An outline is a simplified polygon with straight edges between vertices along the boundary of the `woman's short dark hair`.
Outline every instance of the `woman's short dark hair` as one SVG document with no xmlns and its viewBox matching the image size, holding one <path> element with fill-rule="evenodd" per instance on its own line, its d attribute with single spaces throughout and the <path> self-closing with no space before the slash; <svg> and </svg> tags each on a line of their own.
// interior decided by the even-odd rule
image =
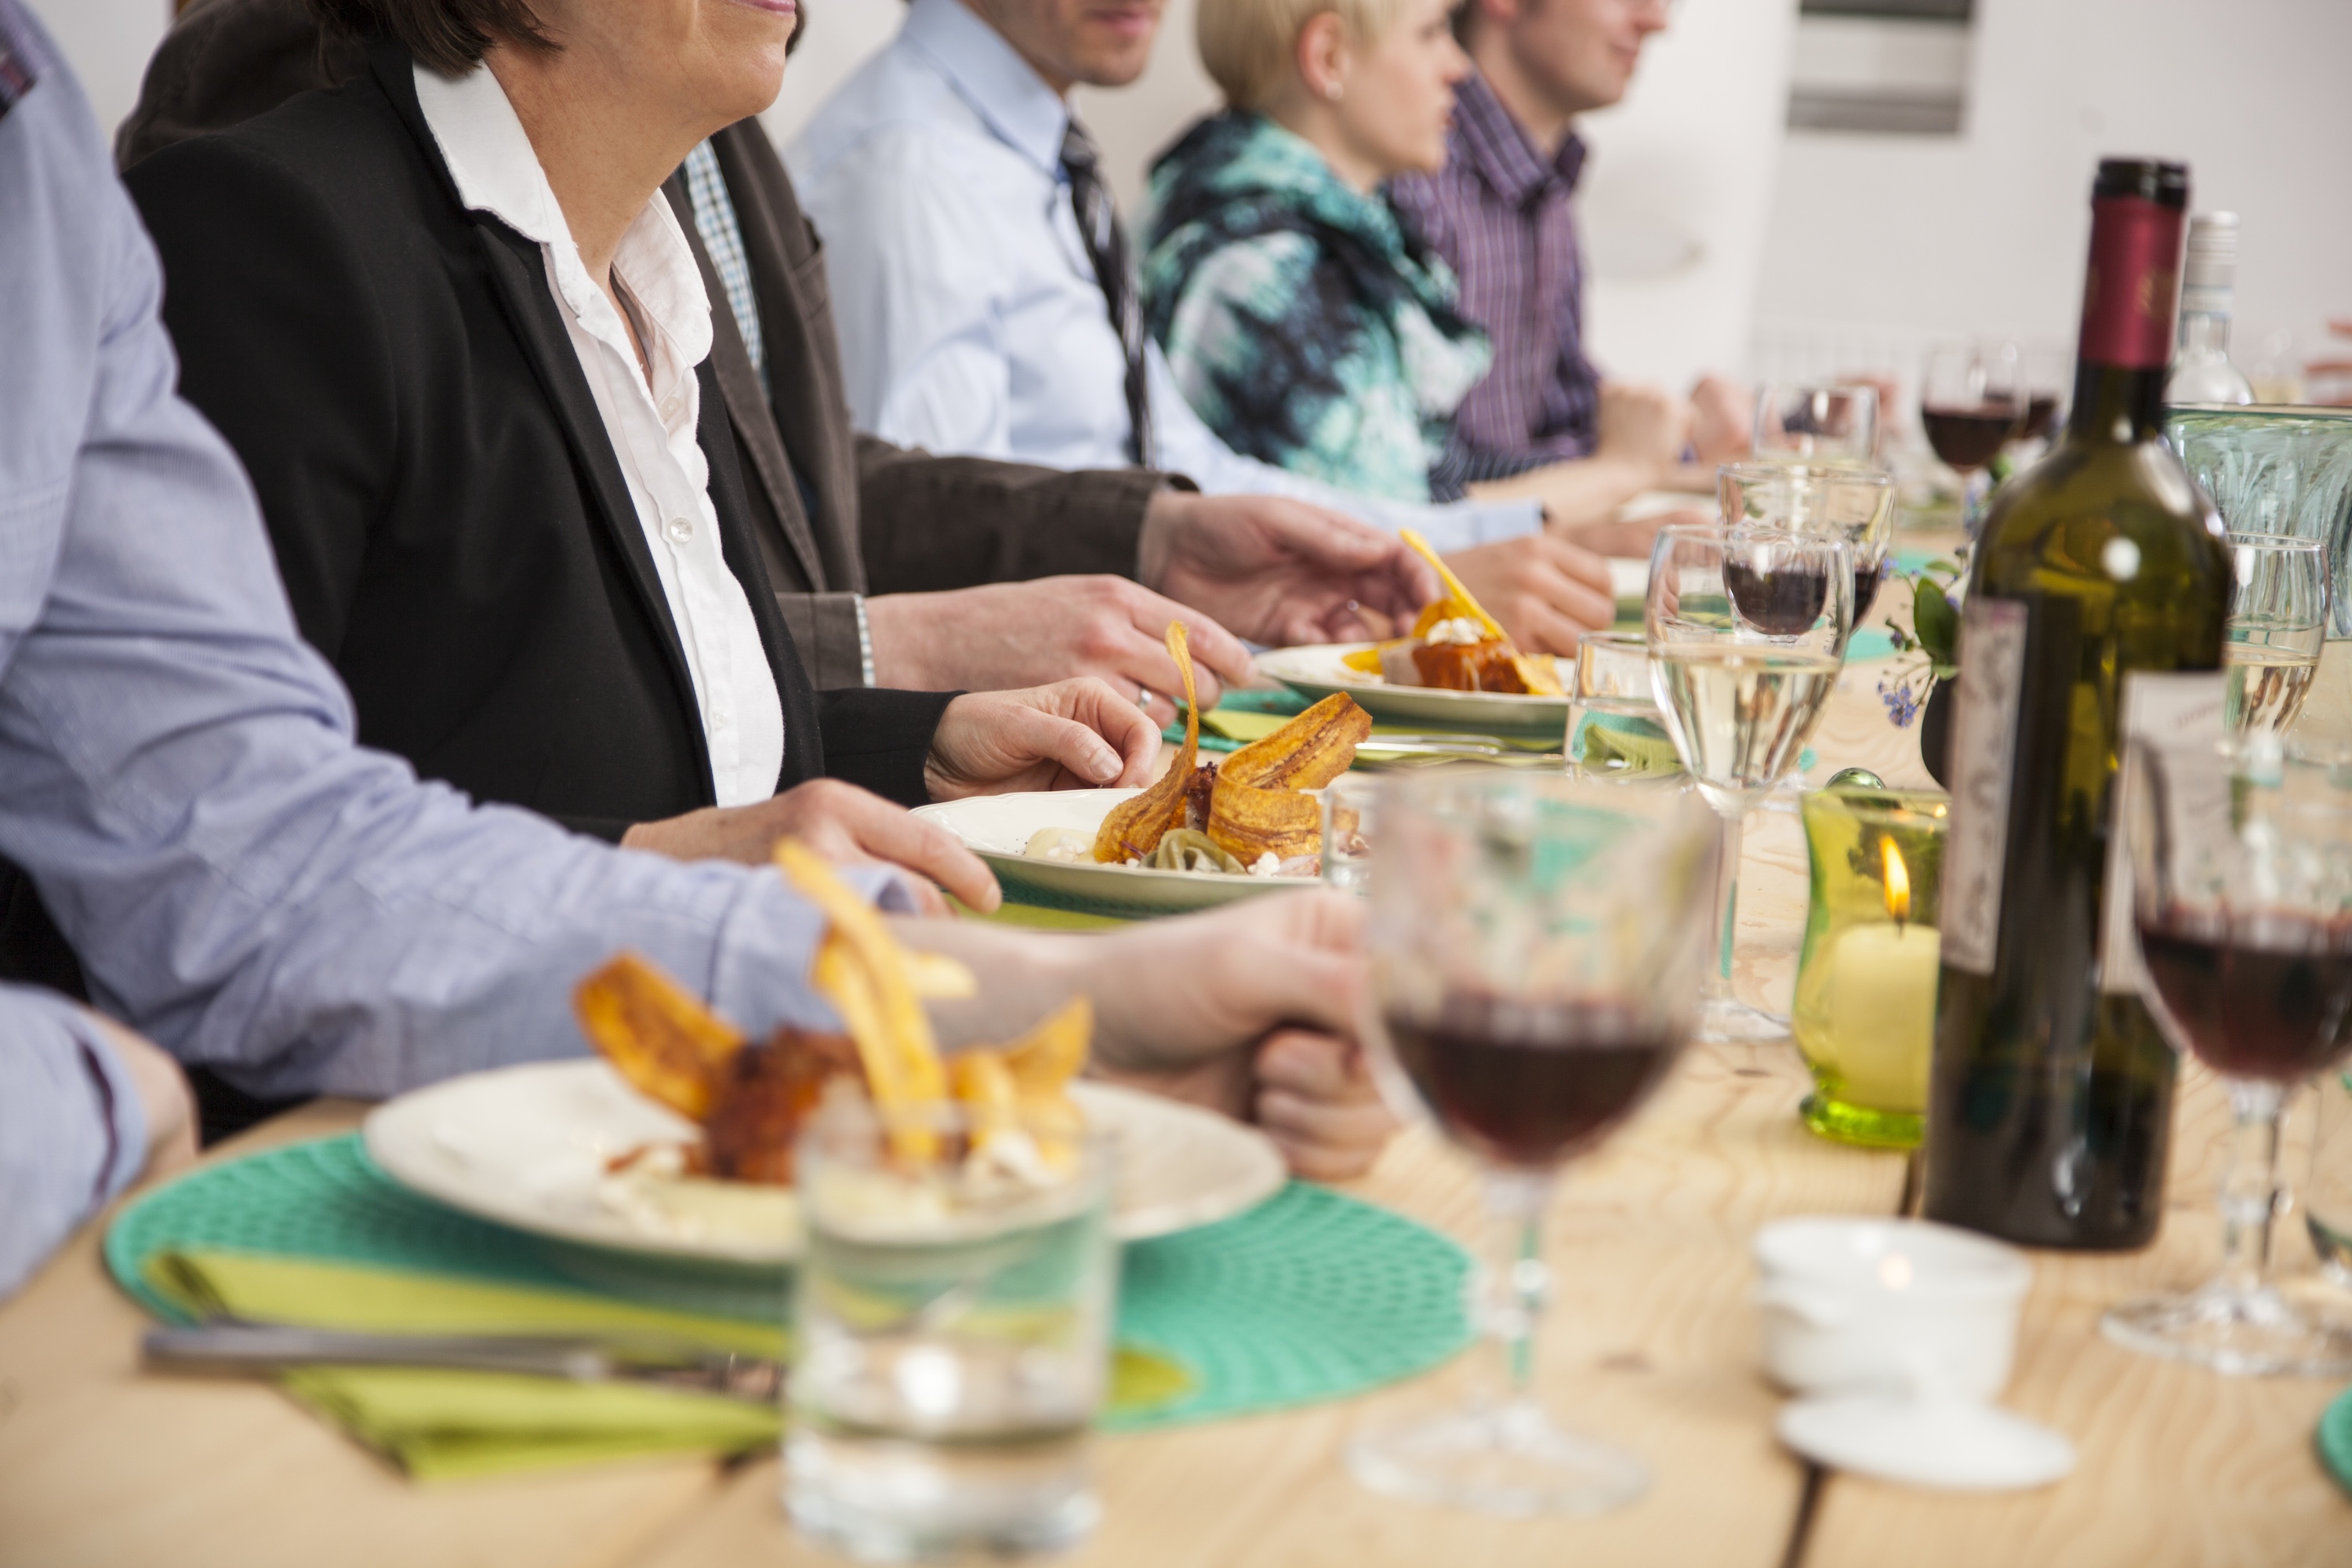
<svg viewBox="0 0 2352 1568">
<path fill-rule="evenodd" d="M 484 52 L 494 44 L 506 43 L 534 49 L 558 48 L 527 0 L 309 0 L 311 10 L 330 30 L 362 39 L 388 38 L 404 45 L 419 62 L 447 77 L 463 76 L 480 64 Z"/>
</svg>

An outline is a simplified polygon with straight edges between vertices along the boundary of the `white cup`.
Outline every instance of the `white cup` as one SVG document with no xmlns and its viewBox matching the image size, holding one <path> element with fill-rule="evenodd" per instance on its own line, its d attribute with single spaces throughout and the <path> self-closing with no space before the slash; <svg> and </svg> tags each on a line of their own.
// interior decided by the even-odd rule
<svg viewBox="0 0 2352 1568">
<path fill-rule="evenodd" d="M 1777 1384 L 1799 1394 L 1878 1394 L 1915 1399 L 1991 1402 L 2010 1377 L 2022 1300 L 2031 1282 L 2032 1268 L 2018 1250 L 1967 1232 L 1921 1221 L 1808 1216 L 1763 1226 L 1755 1238 L 1765 1370 Z"/>
</svg>

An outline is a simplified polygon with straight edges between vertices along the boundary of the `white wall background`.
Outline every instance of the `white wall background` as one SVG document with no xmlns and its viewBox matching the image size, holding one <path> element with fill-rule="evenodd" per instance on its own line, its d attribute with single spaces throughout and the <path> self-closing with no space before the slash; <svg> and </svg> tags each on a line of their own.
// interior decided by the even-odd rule
<svg viewBox="0 0 2352 1568">
<path fill-rule="evenodd" d="M 2245 222 L 2239 302 L 2242 347 L 2270 327 L 2309 331 L 2352 306 L 2352 0 L 1979 0 L 1967 127 L 1958 139 L 1780 132 L 1793 0 L 1681 0 L 1672 30 L 1652 43 L 1629 103 L 1592 121 L 1586 219 L 1596 274 L 1590 308 L 1597 353 L 1615 371 L 1675 381 L 1703 364 L 1739 366 L 1761 341 L 1769 360 L 1906 358 L 1928 336 L 1969 330 L 2066 339 L 2078 302 L 2089 174 L 2101 152 L 2152 152 L 2191 161 L 2199 206 L 2236 208 Z M 1146 160 L 1214 100 L 1192 51 L 1192 0 L 1171 0 L 1152 69 L 1134 89 L 1083 98 L 1123 197 L 1133 201 Z M 170 0 L 30 0 L 79 71 L 108 129 L 129 110 Z M 900 0 L 810 0 L 809 36 L 766 122 L 787 140 L 824 95 L 899 25 Z"/>
<path fill-rule="evenodd" d="M 2080 300 L 2091 176 L 2102 153 L 2145 153 L 2188 159 L 2197 208 L 2237 210 L 2243 220 L 2236 336 L 2242 355 L 2271 327 L 2312 331 L 2326 315 L 2352 310 L 2352 0 L 1979 0 L 1965 129 L 1958 139 L 1800 132 L 1788 136 L 1764 256 L 1759 310 L 1772 338 L 1843 335 L 1858 353 L 1874 339 L 1890 351 L 1941 332 L 1993 331 L 2070 341 Z"/>
</svg>

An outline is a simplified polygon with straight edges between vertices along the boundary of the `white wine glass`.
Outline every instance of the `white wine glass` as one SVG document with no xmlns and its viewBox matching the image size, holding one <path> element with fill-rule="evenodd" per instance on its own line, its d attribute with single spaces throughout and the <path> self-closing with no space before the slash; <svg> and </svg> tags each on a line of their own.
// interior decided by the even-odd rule
<svg viewBox="0 0 2352 1568">
<path fill-rule="evenodd" d="M 1676 525 L 1662 529 L 1653 550 L 1644 625 L 1654 689 L 1670 736 L 1698 791 L 1723 821 L 1714 959 L 1706 971 L 1699 1038 L 1719 1041 L 1759 1041 L 1786 1036 L 1787 1024 L 1737 1000 L 1732 984 L 1738 857 L 1743 819 L 1791 768 L 1808 742 L 1840 674 L 1853 621 L 1853 553 L 1844 538 L 1715 525 Z"/>
<path fill-rule="evenodd" d="M 2330 608 L 2325 542 L 2276 535 L 2231 535 L 2229 543 L 2234 563 L 2232 594 L 2223 648 L 2228 729 L 2234 735 L 2265 734 L 2282 736 L 2293 726 L 2315 681 Z"/>
<path fill-rule="evenodd" d="M 1765 385 L 1758 400 L 1752 433 L 1753 458 L 1760 464 L 1797 463 L 1819 466 L 1867 467 L 1875 461 L 1879 413 L 1877 390 L 1862 384 L 1779 384 Z"/>
<path fill-rule="evenodd" d="M 1364 1032 L 1381 1089 L 1401 1114 L 1429 1121 L 1480 1165 L 1494 1247 L 1480 1278 L 1481 1387 L 1471 1401 L 1361 1430 L 1350 1441 L 1348 1462 L 1360 1483 L 1383 1493 L 1491 1514 L 1594 1513 L 1628 1504 L 1646 1490 L 1650 1472 L 1639 1458 L 1560 1426 L 1536 1391 L 1534 1343 L 1549 1285 L 1541 1250 L 1542 1218 L 1561 1167 L 1595 1149 L 1664 1081 L 1693 1026 L 1717 852 L 1715 823 L 1687 792 L 1617 787 L 1524 770 L 1470 765 L 1385 776 L 1371 877 Z"/>
</svg>

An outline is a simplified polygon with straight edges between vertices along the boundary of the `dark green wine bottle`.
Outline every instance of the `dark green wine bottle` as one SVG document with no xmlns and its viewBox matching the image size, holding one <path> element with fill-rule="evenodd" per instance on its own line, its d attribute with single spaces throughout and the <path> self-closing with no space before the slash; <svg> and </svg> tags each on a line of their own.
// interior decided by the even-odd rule
<svg viewBox="0 0 2352 1568">
<path fill-rule="evenodd" d="M 2162 392 L 2171 347 L 2187 168 L 2147 160 L 2107 160 L 2098 171 L 2074 401 L 2065 435 L 2046 458 L 2003 487 L 1989 512 L 1969 572 L 1951 751 L 1953 806 L 1941 904 L 1943 954 L 1926 1141 L 1925 1214 L 2032 1247 L 2118 1250 L 2147 1244 L 2161 1218 L 2176 1064 L 2144 1004 L 2114 807 L 2126 733 L 2177 742 L 2221 729 L 2221 649 L 2232 574 L 2224 526 L 2161 436 Z"/>
</svg>

